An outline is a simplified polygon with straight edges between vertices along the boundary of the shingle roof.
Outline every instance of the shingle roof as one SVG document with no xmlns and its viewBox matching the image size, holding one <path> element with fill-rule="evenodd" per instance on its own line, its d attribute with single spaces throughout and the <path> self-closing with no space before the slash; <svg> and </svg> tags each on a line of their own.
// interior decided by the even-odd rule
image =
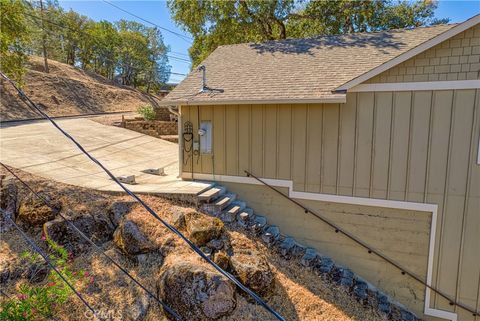
<svg viewBox="0 0 480 321">
<path fill-rule="evenodd" d="M 333 94 L 332 90 L 350 80 L 359 76 L 434 37 L 452 28 L 456 24 L 451 24 L 405 30 L 394 30 L 382 32 L 316 37 L 307 39 L 292 39 L 277 41 L 220 46 L 201 63 L 206 66 L 207 84 L 210 88 L 222 89 L 224 93 L 199 93 L 202 82 L 202 73 L 194 70 L 161 102 L 165 105 L 200 104 L 211 103 L 219 104 L 277 101 L 294 102 L 299 101 L 333 100 L 343 98 L 344 94 Z"/>
</svg>

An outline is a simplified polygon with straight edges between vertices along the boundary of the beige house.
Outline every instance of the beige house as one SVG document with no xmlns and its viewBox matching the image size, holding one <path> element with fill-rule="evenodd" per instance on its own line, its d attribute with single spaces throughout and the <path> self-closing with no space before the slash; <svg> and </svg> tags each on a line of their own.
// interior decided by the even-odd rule
<svg viewBox="0 0 480 321">
<path fill-rule="evenodd" d="M 403 30 L 222 46 L 216 49 L 203 63 L 204 68 L 194 71 L 163 100 L 164 105 L 179 106 L 181 174 L 184 179 L 217 181 L 235 193 L 257 212 L 262 213 L 285 233 L 329 256 L 348 267 L 426 320 L 448 320 L 479 321 L 480 317 L 450 302 L 381 259 L 368 253 L 361 247 L 255 179 L 244 174 L 246 170 L 300 203 L 320 213 L 450 297 L 452 301 L 478 312 L 480 304 L 480 16 L 475 16 L 464 23 Z"/>
</svg>

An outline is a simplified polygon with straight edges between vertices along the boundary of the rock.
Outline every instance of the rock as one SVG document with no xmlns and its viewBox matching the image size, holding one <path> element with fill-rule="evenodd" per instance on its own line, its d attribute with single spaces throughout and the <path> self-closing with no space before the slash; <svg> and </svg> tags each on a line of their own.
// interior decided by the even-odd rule
<svg viewBox="0 0 480 321">
<path fill-rule="evenodd" d="M 230 257 L 224 252 L 218 252 L 214 254 L 214 258 L 213 260 L 218 266 L 224 270 L 225 270 L 229 269 L 230 265 Z"/>
<path fill-rule="evenodd" d="M 355 280 L 355 284 L 353 288 L 353 292 L 355 296 L 358 300 L 365 300 L 368 298 L 368 294 L 367 289 L 368 291 L 368 285 L 364 280 L 357 278 Z"/>
<path fill-rule="evenodd" d="M 280 236 L 280 231 L 278 227 L 276 226 L 268 226 L 270 227 L 266 228 L 265 232 L 261 237 L 264 242 L 268 245 L 272 245 Z"/>
<path fill-rule="evenodd" d="M 207 246 L 213 250 L 215 250 L 217 251 L 222 249 L 224 245 L 223 241 L 217 239 L 213 239 L 207 243 Z"/>
<path fill-rule="evenodd" d="M 207 244 L 210 240 L 218 238 L 223 232 L 223 222 L 217 218 L 210 217 L 196 212 L 190 212 L 185 217 L 186 225 L 186 229 L 190 240 L 198 246 L 202 246 Z"/>
<path fill-rule="evenodd" d="M 208 267 L 187 261 L 178 261 L 166 268 L 162 274 L 158 285 L 160 298 L 168 305 L 180 315 L 183 320 L 196 321 L 214 320 L 224 316 L 228 316 L 232 312 L 236 306 L 236 300 L 235 287 L 231 282 Z M 173 316 L 166 313 L 169 319 L 175 320 Z"/>
<path fill-rule="evenodd" d="M 115 201 L 117 202 L 112 203 L 108 211 L 110 220 L 111 220 L 115 227 L 119 225 L 124 216 L 128 213 L 129 213 L 136 203 L 137 202 L 119 201 Z"/>
<path fill-rule="evenodd" d="M 315 249 L 311 248 L 307 248 L 305 253 L 301 260 L 301 264 L 306 267 L 310 267 L 314 266 L 315 262 L 317 258 L 317 253 Z"/>
<path fill-rule="evenodd" d="M 140 321 L 144 320 L 147 314 L 150 304 L 148 297 L 145 293 L 140 295 L 136 296 L 135 301 L 131 304 L 129 304 L 127 308 L 124 311 L 125 320 L 132 321 Z"/>
<path fill-rule="evenodd" d="M 259 215 L 257 215 L 253 221 L 252 229 L 256 232 L 259 232 L 265 227 L 267 223 L 267 219 L 263 216 Z"/>
<path fill-rule="evenodd" d="M 17 205 L 18 189 L 13 179 L 9 179 L 5 180 L 2 179 L 2 185 L 0 193 L 0 206 L 4 211 L 0 212 L 0 233 L 8 231 L 14 228 L 11 220 L 15 221 L 16 219 L 15 215 L 17 211 Z"/>
<path fill-rule="evenodd" d="M 86 240 L 62 218 L 58 218 L 44 224 L 43 229 L 44 235 L 58 244 L 63 246 L 68 250 L 77 253 L 81 252 L 90 248 L 91 244 Z M 81 214 L 71 218 L 66 218 L 89 238 L 98 245 L 100 245 L 112 239 L 113 227 L 109 219 L 105 216 L 94 216 L 87 214 Z"/>
<path fill-rule="evenodd" d="M 408 311 L 403 308 L 400 309 L 401 319 L 403 321 L 415 321 L 417 320 L 416 316 L 412 313 Z"/>
<path fill-rule="evenodd" d="M 225 211 L 221 213 L 219 217 L 221 220 L 222 221 L 226 223 L 231 223 L 235 221 L 236 219 L 237 214 L 230 211 Z"/>
<path fill-rule="evenodd" d="M 274 285 L 274 276 L 264 255 L 257 251 L 253 250 L 235 249 L 234 254 L 230 259 L 232 271 L 239 279 L 243 284 L 251 289 L 255 292 L 261 295 L 266 295 L 270 293 Z"/>
<path fill-rule="evenodd" d="M 380 292 L 378 292 L 377 295 L 378 309 L 383 312 L 387 314 L 389 314 L 391 311 L 391 307 L 388 296 Z"/>
<path fill-rule="evenodd" d="M 318 262 L 315 266 L 315 269 L 321 274 L 326 274 L 330 273 L 333 269 L 334 268 L 334 264 L 332 260 L 329 257 L 321 256 Z"/>
<path fill-rule="evenodd" d="M 123 220 L 117 228 L 114 233 L 114 242 L 118 248 L 119 248 L 125 253 L 129 255 L 135 255 L 148 252 L 154 250 L 154 246 L 146 236 L 141 232 L 139 228 L 135 223 L 130 220 Z"/>
<path fill-rule="evenodd" d="M 346 268 L 338 268 L 338 270 L 334 278 L 336 282 L 342 286 L 349 288 L 353 287 L 353 281 L 354 275 L 352 271 Z"/>
<path fill-rule="evenodd" d="M 253 218 L 254 214 L 253 215 L 253 210 L 249 208 L 245 208 L 238 216 L 238 223 L 241 227 L 246 228 L 248 225 L 249 221 Z"/>
<path fill-rule="evenodd" d="M 200 249 L 204 254 L 210 257 L 212 253 L 212 249 L 206 246 L 202 246 Z"/>
<path fill-rule="evenodd" d="M 279 246 L 280 250 L 280 253 L 282 257 L 289 259 L 294 249 L 296 244 L 295 239 L 291 238 L 292 237 L 288 237 L 284 239 Z"/>
<path fill-rule="evenodd" d="M 182 211 L 178 210 L 175 210 L 172 214 L 172 224 L 175 228 L 180 229 L 185 229 L 185 215 Z"/>
<path fill-rule="evenodd" d="M 40 226 L 51 220 L 55 218 L 60 209 L 60 207 L 57 203 L 53 209 L 46 205 L 43 201 L 39 199 L 34 195 L 29 195 L 26 199 L 21 202 L 18 212 L 18 220 L 31 227 Z"/>
</svg>

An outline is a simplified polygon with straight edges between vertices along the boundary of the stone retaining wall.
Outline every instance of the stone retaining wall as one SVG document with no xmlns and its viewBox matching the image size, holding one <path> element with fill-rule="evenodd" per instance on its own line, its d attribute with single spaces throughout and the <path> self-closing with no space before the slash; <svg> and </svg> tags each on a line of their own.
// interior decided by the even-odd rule
<svg viewBox="0 0 480 321">
<path fill-rule="evenodd" d="M 171 121 L 173 120 L 172 116 L 175 116 L 169 112 L 168 108 L 164 107 L 154 107 L 155 115 L 156 120 L 165 121 Z"/>
<path fill-rule="evenodd" d="M 122 123 L 122 127 L 131 130 L 155 137 L 167 140 L 173 142 L 178 143 L 178 133 L 177 122 L 173 121 L 168 121 L 156 120 L 150 121 L 136 118 L 132 120 L 124 120 Z"/>
</svg>

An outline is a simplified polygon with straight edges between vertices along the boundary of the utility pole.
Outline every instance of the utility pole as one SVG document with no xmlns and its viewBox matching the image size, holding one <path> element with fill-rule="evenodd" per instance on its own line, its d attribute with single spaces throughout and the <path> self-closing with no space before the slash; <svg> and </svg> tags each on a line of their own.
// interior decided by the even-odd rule
<svg viewBox="0 0 480 321">
<path fill-rule="evenodd" d="M 48 61 L 46 43 L 46 35 L 44 27 L 44 11 L 43 4 L 42 0 L 39 0 L 40 4 L 41 13 L 41 17 L 42 37 L 42 42 L 44 62 L 44 71 L 47 73 L 49 73 Z"/>
</svg>

